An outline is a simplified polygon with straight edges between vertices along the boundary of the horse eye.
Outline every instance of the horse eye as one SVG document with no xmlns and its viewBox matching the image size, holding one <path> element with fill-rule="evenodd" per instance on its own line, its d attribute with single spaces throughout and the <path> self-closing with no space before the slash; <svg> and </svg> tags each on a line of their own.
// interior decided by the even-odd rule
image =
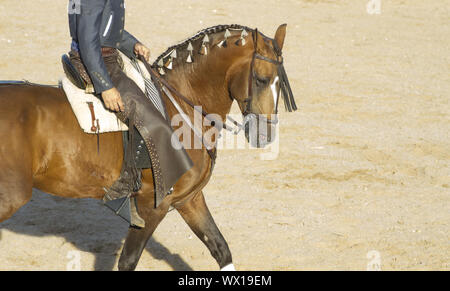
<svg viewBox="0 0 450 291">
<path fill-rule="evenodd" d="M 259 76 L 256 75 L 255 77 L 256 79 L 256 85 L 259 86 L 263 86 L 268 85 L 269 82 L 269 78 L 263 78 Z"/>
</svg>

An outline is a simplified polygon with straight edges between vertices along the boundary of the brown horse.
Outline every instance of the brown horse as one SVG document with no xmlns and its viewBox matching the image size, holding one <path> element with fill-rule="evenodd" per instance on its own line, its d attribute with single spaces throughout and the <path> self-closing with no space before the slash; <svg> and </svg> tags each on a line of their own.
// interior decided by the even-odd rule
<svg viewBox="0 0 450 291">
<path fill-rule="evenodd" d="M 30 200 L 33 187 L 60 197 L 101 199 L 104 194 L 103 187 L 108 187 L 118 178 L 123 158 L 122 137 L 120 133 L 104 133 L 100 139 L 100 153 L 97 152 L 97 137 L 85 133 L 81 130 L 64 93 L 60 88 L 28 84 L 2 84 L 0 88 L 0 137 L 2 141 L 0 147 L 0 222 L 10 218 L 16 211 Z M 217 114 L 225 120 L 234 98 L 245 115 L 252 113 L 262 115 L 268 128 L 272 128 L 274 122 L 269 118 L 276 110 L 278 99 L 275 95 L 283 85 L 273 82 L 279 79 L 281 52 L 286 32 L 286 25 L 280 25 L 273 40 L 256 31 L 236 24 L 205 29 L 183 43 L 172 47 L 155 62 L 154 68 L 165 73 L 163 78 L 194 104 L 201 105 L 206 112 Z M 143 186 L 139 194 L 139 214 L 146 220 L 146 227 L 142 229 L 130 228 L 125 243 L 119 262 L 119 270 L 135 270 L 145 245 L 172 205 L 176 208 L 195 234 L 203 241 L 221 268 L 232 266 L 232 257 L 227 244 L 216 225 L 206 205 L 202 191 L 212 174 L 212 156 L 203 148 L 186 150 L 194 163 L 193 168 L 181 178 L 175 186 L 173 194 L 166 197 L 158 208 L 154 208 L 153 182 L 151 169 L 143 171 Z M 173 60 L 172 69 L 158 66 L 162 59 L 166 63 L 168 52 L 178 50 L 178 57 Z M 174 116 L 177 112 L 164 93 L 163 97 L 170 117 Z M 194 116 L 194 109 L 178 98 L 179 103 L 190 117 Z M 194 61 L 186 62 L 190 54 Z M 194 50 L 186 50 L 190 43 Z M 268 144 L 270 140 L 258 144 Z"/>
</svg>

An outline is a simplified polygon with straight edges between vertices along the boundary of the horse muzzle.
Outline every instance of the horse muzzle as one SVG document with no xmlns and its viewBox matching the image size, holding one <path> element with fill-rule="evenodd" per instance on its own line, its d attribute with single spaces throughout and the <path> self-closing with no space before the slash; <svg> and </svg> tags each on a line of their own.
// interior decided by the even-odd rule
<svg viewBox="0 0 450 291">
<path fill-rule="evenodd" d="M 276 123 L 267 119 L 265 116 L 261 115 L 251 114 L 247 114 L 244 119 L 244 124 L 245 136 L 247 140 L 252 147 L 259 148 L 264 148 L 272 143 L 276 138 Z"/>
</svg>

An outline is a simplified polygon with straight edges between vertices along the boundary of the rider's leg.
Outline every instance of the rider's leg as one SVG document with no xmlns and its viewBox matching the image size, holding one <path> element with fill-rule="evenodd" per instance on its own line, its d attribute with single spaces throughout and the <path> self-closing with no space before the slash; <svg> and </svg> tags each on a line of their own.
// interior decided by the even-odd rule
<svg viewBox="0 0 450 291">
<path fill-rule="evenodd" d="M 125 107 L 124 111 L 116 115 L 123 121 L 130 119 L 135 122 L 130 126 L 135 126 L 143 138 L 145 146 L 149 152 L 155 187 L 155 192 L 156 196 L 155 203 L 156 208 L 162 200 L 182 175 L 192 167 L 192 162 L 184 149 L 173 145 L 173 141 L 177 144 L 178 140 L 172 141 L 173 130 L 169 123 L 152 104 L 147 97 L 134 82 L 125 75 L 120 67 L 119 62 L 110 59 L 105 61 L 108 71 L 115 86 L 120 93 Z M 140 176 L 132 178 L 135 180 L 140 178 Z M 130 165 L 124 162 L 124 166 Z M 135 173 L 132 170 L 127 172 Z M 130 180 L 125 178 L 125 182 Z"/>
</svg>

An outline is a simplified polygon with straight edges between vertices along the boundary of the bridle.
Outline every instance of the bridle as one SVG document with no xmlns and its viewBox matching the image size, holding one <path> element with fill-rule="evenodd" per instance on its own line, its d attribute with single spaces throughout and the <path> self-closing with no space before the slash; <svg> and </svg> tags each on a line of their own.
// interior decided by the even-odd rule
<svg viewBox="0 0 450 291">
<path fill-rule="evenodd" d="M 251 111 L 252 102 L 254 97 L 254 89 L 253 87 L 255 82 L 256 74 L 254 67 L 256 59 L 262 60 L 273 64 L 277 67 L 277 71 L 279 80 L 280 87 L 278 93 L 281 89 L 284 100 L 286 110 L 290 112 L 298 110 L 297 108 L 289 82 L 283 63 L 284 61 L 282 54 L 282 51 L 275 40 L 264 36 L 263 37 L 265 40 L 271 42 L 277 59 L 275 60 L 259 54 L 257 49 L 258 37 L 259 34 L 257 29 L 252 33 L 254 44 L 254 50 L 251 63 L 250 64 L 250 70 L 248 84 L 248 97 L 244 101 L 246 104 L 246 108 L 244 112 L 244 116 L 251 116 L 252 112 Z M 277 116 L 278 114 L 278 110 L 279 98 L 280 94 L 278 94 L 275 106 L 274 114 Z M 267 123 L 274 124 L 278 124 L 278 117 L 274 120 L 270 120 L 265 118 Z"/>
</svg>

